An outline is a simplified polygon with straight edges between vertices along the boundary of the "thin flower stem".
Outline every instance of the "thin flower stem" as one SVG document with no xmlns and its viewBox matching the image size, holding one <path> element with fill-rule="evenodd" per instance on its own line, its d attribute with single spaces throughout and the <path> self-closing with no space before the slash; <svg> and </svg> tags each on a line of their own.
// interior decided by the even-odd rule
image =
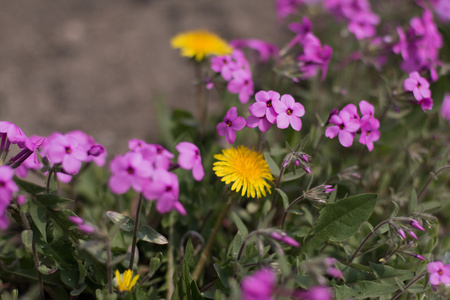
<svg viewBox="0 0 450 300">
<path fill-rule="evenodd" d="M 112 279 L 113 278 L 112 265 L 111 248 L 110 241 L 108 237 L 105 237 L 105 243 L 107 258 L 107 263 L 108 289 L 109 294 L 113 294 L 113 290 Z"/>
<path fill-rule="evenodd" d="M 421 191 L 419 193 L 417 197 L 417 201 L 420 201 L 424 195 L 427 188 L 432 181 L 432 180 L 436 178 L 437 174 L 438 175 L 445 170 L 450 169 L 450 165 L 447 165 L 440 168 L 435 172 L 434 173 L 432 172 L 429 174 L 431 175 L 429 179 L 423 187 Z"/>
<path fill-rule="evenodd" d="M 280 173 L 276 181 L 273 195 L 271 205 L 271 212 L 274 208 L 275 210 L 275 212 L 270 223 L 272 223 L 274 216 L 275 218 L 276 212 L 276 202 L 278 194 L 277 190 L 276 189 L 280 187 L 282 177 L 283 177 L 285 170 L 285 166 L 282 166 L 280 170 Z M 270 227 L 270 224 L 269 225 Z"/>
<path fill-rule="evenodd" d="M 40 288 L 40 296 L 41 300 L 45 300 L 45 298 L 43 282 L 41 274 L 39 271 L 39 267 L 40 265 L 38 255 L 36 248 L 35 241 L 34 243 L 34 239 L 32 236 L 32 251 L 33 259 L 36 270 L 38 283 Z M 26 229 L 27 230 L 31 230 L 30 225 L 24 213 L 21 210 L 20 215 Z"/>
<path fill-rule="evenodd" d="M 174 268 L 174 237 L 173 239 L 174 233 L 174 225 L 173 227 L 174 219 L 174 214 L 175 213 L 171 212 L 169 218 L 169 239 L 168 260 L 168 264 L 167 277 L 166 279 L 168 283 L 167 294 L 167 299 L 171 299 L 174 291 L 174 284 L 173 280 Z"/>
<path fill-rule="evenodd" d="M 383 221 L 376 226 L 366 237 L 361 244 L 357 249 L 349 260 L 347 264 L 351 264 L 354 259 L 360 251 L 370 238 L 371 237 L 372 237 L 375 232 L 384 225 L 391 222 L 392 220 L 393 219 L 388 219 L 384 221 Z"/>
<path fill-rule="evenodd" d="M 195 281 L 197 281 L 201 272 L 203 269 L 208 257 L 211 250 L 213 244 L 220 228 L 222 225 L 224 219 L 228 213 L 229 210 L 233 202 L 234 198 L 232 195 L 228 200 L 221 212 L 221 213 L 217 219 L 211 234 L 207 242 L 205 247 L 202 252 L 199 260 L 193 274 L 192 279 Z"/>
<path fill-rule="evenodd" d="M 132 270 L 133 270 L 133 266 L 135 254 L 136 245 L 137 241 L 137 233 L 139 225 L 140 214 L 143 200 L 143 197 L 141 193 L 139 196 L 139 200 L 138 205 L 136 210 L 135 223 L 134 229 L 133 232 L 133 236 L 131 252 L 130 258 L 129 269 Z"/>
<path fill-rule="evenodd" d="M 419 281 L 421 279 L 427 274 L 427 272 L 423 272 L 423 273 L 419 275 L 415 278 L 407 285 L 395 295 L 392 299 L 392 300 L 396 300 L 397 299 L 413 285 Z"/>
<path fill-rule="evenodd" d="M 254 235 L 256 234 L 260 234 L 258 233 L 261 231 L 258 230 L 254 231 L 248 234 L 246 238 L 244 240 L 240 248 L 238 255 L 236 259 L 236 261 L 238 261 L 240 260 L 244 249 L 247 241 Z"/>
<path fill-rule="evenodd" d="M 281 223 L 281 227 L 282 231 L 284 229 L 285 221 L 288 212 L 291 208 L 302 200 L 304 199 L 304 195 L 302 195 L 294 200 L 285 210 L 282 219 Z"/>
</svg>

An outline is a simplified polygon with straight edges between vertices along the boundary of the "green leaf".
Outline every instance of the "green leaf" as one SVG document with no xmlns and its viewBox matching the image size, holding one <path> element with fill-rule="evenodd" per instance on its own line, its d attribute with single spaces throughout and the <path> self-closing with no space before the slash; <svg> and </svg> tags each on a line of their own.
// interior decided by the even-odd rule
<svg viewBox="0 0 450 300">
<path fill-rule="evenodd" d="M 300 178 L 306 174 L 302 169 L 301 169 L 294 172 L 290 172 L 282 176 L 282 182 L 286 182 L 295 180 L 299 178 Z"/>
<path fill-rule="evenodd" d="M 34 203 L 30 203 L 29 212 L 32 219 L 35 225 L 38 229 L 42 236 L 45 242 L 47 242 L 47 210 L 44 206 L 38 205 Z"/>
<path fill-rule="evenodd" d="M 50 209 L 58 208 L 66 204 L 74 201 L 74 200 L 62 197 L 52 194 L 39 194 L 41 195 L 36 195 L 36 198 L 41 204 Z"/>
<path fill-rule="evenodd" d="M 34 195 L 45 192 L 46 190 L 46 188 L 35 184 L 31 182 L 26 181 L 18 178 L 19 177 L 14 177 L 14 181 L 20 188 L 24 190 L 28 193 Z"/>
<path fill-rule="evenodd" d="M 79 281 L 79 276 L 78 271 L 68 270 L 61 270 L 60 279 L 61 277 L 62 282 L 72 289 L 75 289 Z"/>
<path fill-rule="evenodd" d="M 27 251 L 30 253 L 32 252 L 33 232 L 31 231 L 33 230 L 23 230 L 21 234 L 22 242 L 24 245 Z"/>
<path fill-rule="evenodd" d="M 327 240 L 334 242 L 340 242 L 345 240 L 357 232 L 362 223 L 368 220 L 374 209 L 377 199 L 377 194 L 361 194 L 355 196 L 349 197 L 327 205 L 327 206 L 320 211 L 320 215 L 313 229 L 313 237 L 308 241 L 305 244 L 304 250 L 311 249 L 317 249 L 321 244 Z"/>
<path fill-rule="evenodd" d="M 120 213 L 113 211 L 107 211 L 106 214 L 109 219 L 115 224 L 119 223 L 120 225 L 119 227 L 123 230 L 129 232 L 133 231 L 135 222 L 134 221 L 131 217 L 126 216 Z"/>
<path fill-rule="evenodd" d="M 195 281 L 192 280 L 191 283 L 191 287 L 192 299 L 195 300 L 202 300 L 204 299 L 201 294 Z"/>
<path fill-rule="evenodd" d="M 277 164 L 273 159 L 268 152 L 264 152 L 264 156 L 267 163 L 273 175 L 278 176 L 280 173 L 280 169 Z"/>
<path fill-rule="evenodd" d="M 409 201 L 409 205 L 408 210 L 410 214 L 416 211 L 417 201 L 417 195 L 415 189 L 412 189 L 410 199 Z"/>
<path fill-rule="evenodd" d="M 48 267 L 44 265 L 40 265 L 38 268 L 38 269 L 41 274 L 48 275 L 55 273 L 58 269 L 56 268 L 48 268 Z"/>
<path fill-rule="evenodd" d="M 234 212 L 233 211 L 231 215 L 239 231 L 245 236 L 249 235 L 248 234 L 248 230 L 247 228 L 239 216 Z"/>
<path fill-rule="evenodd" d="M 141 240 L 151 243 L 157 244 L 161 245 L 169 243 L 168 242 L 167 238 L 162 235 L 149 226 L 145 225 L 140 227 L 137 233 L 137 237 Z"/>
<path fill-rule="evenodd" d="M 282 190 L 278 188 L 275 188 L 275 190 L 279 193 L 282 198 L 284 210 L 285 208 L 286 210 L 289 205 L 289 200 L 287 194 Z"/>
</svg>

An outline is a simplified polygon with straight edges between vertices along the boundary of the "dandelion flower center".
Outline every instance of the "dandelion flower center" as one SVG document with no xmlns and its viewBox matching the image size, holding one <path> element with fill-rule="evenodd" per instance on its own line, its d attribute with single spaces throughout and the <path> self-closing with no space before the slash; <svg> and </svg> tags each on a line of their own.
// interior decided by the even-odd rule
<svg viewBox="0 0 450 300">
<path fill-rule="evenodd" d="M 230 189 L 237 192 L 241 191 L 241 195 L 253 198 L 260 198 L 261 195 L 266 196 L 266 189 L 269 194 L 271 193 L 271 188 L 269 183 L 273 182 L 273 177 L 266 161 L 260 152 L 253 151 L 242 145 L 235 148 L 224 149 L 221 154 L 213 155 L 218 160 L 214 164 L 213 169 L 218 177 L 222 177 L 221 180 L 228 184 L 233 183 Z"/>
<path fill-rule="evenodd" d="M 172 37 L 171 44 L 174 49 L 181 48 L 181 55 L 187 57 L 195 57 L 196 61 L 201 61 L 204 57 L 212 55 L 228 55 L 232 53 L 232 49 L 227 42 L 222 39 L 218 36 L 206 30 L 197 30 L 178 34 L 173 39 Z"/>
</svg>

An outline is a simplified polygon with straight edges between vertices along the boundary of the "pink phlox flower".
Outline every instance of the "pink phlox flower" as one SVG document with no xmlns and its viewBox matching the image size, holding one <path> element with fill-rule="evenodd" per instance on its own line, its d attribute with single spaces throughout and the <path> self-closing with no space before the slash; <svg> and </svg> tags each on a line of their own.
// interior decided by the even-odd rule
<svg viewBox="0 0 450 300">
<path fill-rule="evenodd" d="M 445 94 L 441 107 L 440 112 L 441 116 L 449 122 L 450 122 L 450 94 Z"/>
<path fill-rule="evenodd" d="M 257 39 L 237 39 L 229 42 L 231 46 L 237 49 L 241 49 L 245 47 L 255 50 L 259 54 L 260 58 L 260 62 L 264 63 L 271 57 L 279 57 L 279 50 L 277 46 L 273 44 Z"/>
<path fill-rule="evenodd" d="M 236 138 L 236 132 L 242 129 L 246 126 L 246 122 L 244 118 L 237 116 L 237 108 L 232 106 L 228 111 L 224 119 L 224 121 L 219 123 L 216 127 L 217 133 L 221 136 L 225 136 L 226 143 L 233 144 Z"/>
<path fill-rule="evenodd" d="M 373 151 L 373 142 L 379 140 L 380 136 L 380 133 L 378 129 L 380 125 L 378 120 L 374 118 L 371 118 L 367 115 L 361 119 L 360 125 L 361 133 L 359 141 L 361 144 L 366 145 L 369 151 Z"/>
<path fill-rule="evenodd" d="M 69 216 L 68 219 L 77 226 L 79 230 L 85 233 L 90 234 L 94 233 L 95 232 L 95 228 L 92 226 L 86 223 L 85 222 L 82 218 L 75 216 Z"/>
<path fill-rule="evenodd" d="M 11 144 L 17 144 L 25 141 L 27 137 L 26 136 L 22 130 L 14 124 L 10 122 L 4 121 L 0 121 L 0 132 L 1 134 L 5 134 L 8 140 Z M 3 140 L 2 143 L 2 147 L 0 150 L 3 150 Z"/>
<path fill-rule="evenodd" d="M 255 272 L 251 275 L 246 277 L 242 280 L 241 286 L 242 296 L 243 300 L 273 300 L 273 294 L 275 289 L 276 281 L 276 275 L 271 269 L 265 268 Z"/>
<path fill-rule="evenodd" d="M 425 113 L 426 111 L 427 110 L 431 110 L 433 106 L 433 100 L 430 98 L 424 98 L 416 102 L 418 103 L 416 104 L 420 105 L 420 106 Z"/>
<path fill-rule="evenodd" d="M 80 130 L 75 130 L 65 134 L 73 137 L 78 141 L 79 145 L 85 149 L 87 156 L 86 162 L 92 161 L 97 165 L 101 167 L 105 164 L 107 153 L 105 148 L 101 145 L 97 143 L 93 137 Z"/>
<path fill-rule="evenodd" d="M 379 17 L 375 14 L 369 11 L 361 12 L 353 17 L 350 21 L 348 26 L 348 30 L 353 33 L 358 40 L 364 39 L 365 38 L 369 38 L 375 35 L 376 31 L 376 26 L 379 22 Z"/>
<path fill-rule="evenodd" d="M 249 106 L 249 110 L 252 115 L 259 118 L 265 117 L 270 124 L 274 124 L 278 115 L 275 111 L 273 103 L 280 102 L 280 93 L 273 91 L 265 91 L 261 90 L 255 94 L 255 98 L 256 102 Z"/>
<path fill-rule="evenodd" d="M 288 49 L 292 48 L 295 44 L 300 44 L 301 46 L 301 42 L 307 34 L 312 32 L 312 24 L 310 20 L 306 17 L 303 17 L 301 23 L 294 22 L 289 25 L 288 27 L 291 31 L 295 33 L 296 35 L 289 43 L 287 47 L 287 49 Z"/>
<path fill-rule="evenodd" d="M 231 55 L 226 55 L 224 56 L 215 56 L 211 58 L 211 69 L 217 73 L 220 73 L 225 80 L 227 81 L 231 80 L 234 71 L 238 69 L 239 69 L 239 65 L 233 60 Z"/>
<path fill-rule="evenodd" d="M 434 3 L 433 7 L 435 12 L 438 16 L 441 21 L 446 22 L 450 22 L 450 1 L 446 0 L 436 0 L 438 1 L 434 1 Z"/>
<path fill-rule="evenodd" d="M 27 175 L 29 170 L 37 170 L 41 168 L 43 164 L 39 161 L 38 156 L 36 152 L 41 146 L 44 143 L 45 139 L 44 137 L 36 136 L 31 136 L 29 140 L 31 141 L 33 145 L 31 148 L 34 148 L 34 150 L 28 149 L 31 152 L 29 156 L 25 158 L 21 164 L 15 169 L 16 171 L 16 175 L 21 178 L 25 178 Z"/>
<path fill-rule="evenodd" d="M 141 151 L 144 146 L 148 145 L 144 140 L 136 139 L 132 139 L 128 141 L 128 146 L 129 150 L 134 151 Z"/>
<path fill-rule="evenodd" d="M 413 92 L 415 99 L 419 101 L 423 99 L 424 98 L 430 98 L 431 96 L 431 92 L 429 88 L 429 86 L 430 86 L 428 82 L 425 78 L 421 77 L 417 71 L 416 71 L 409 74 L 409 78 L 407 78 L 404 82 L 404 90 Z"/>
<path fill-rule="evenodd" d="M 233 72 L 233 78 L 229 82 L 227 86 L 228 89 L 231 93 L 238 94 L 239 100 L 243 104 L 247 103 L 250 97 L 254 92 L 254 88 L 253 84 L 252 75 L 250 71 L 241 69 L 240 70 Z"/>
<path fill-rule="evenodd" d="M 132 187 L 136 192 L 141 192 L 144 188 L 154 171 L 153 166 L 150 162 L 144 159 L 142 153 L 138 152 L 128 152 L 125 154 L 116 156 L 111 162 L 109 167 L 112 173 L 108 183 L 110 189 L 116 194 L 122 194 L 128 191 Z"/>
<path fill-rule="evenodd" d="M 307 300 L 329 300 L 333 299 L 333 296 L 332 289 L 328 287 L 318 286 L 314 286 L 308 290 L 300 291 L 296 291 L 293 296 L 298 299 Z"/>
<path fill-rule="evenodd" d="M 356 119 L 354 120 L 359 120 L 360 118 L 359 114 L 358 113 L 356 105 L 352 104 L 348 104 L 342 108 L 342 111 L 345 111 L 349 113 L 351 118 Z"/>
<path fill-rule="evenodd" d="M 257 117 L 253 115 L 251 115 L 246 119 L 247 127 L 252 128 L 258 127 L 261 131 L 261 132 L 265 132 L 269 130 L 271 126 L 271 124 L 264 115 L 264 117 Z"/>
<path fill-rule="evenodd" d="M 427 269 L 430 274 L 429 280 L 430 284 L 434 285 L 434 286 L 439 284 L 441 283 L 446 284 L 450 284 L 450 266 L 449 264 L 445 265 L 440 261 L 435 261 L 437 262 L 432 262 L 428 263 L 427 268 Z"/>
<path fill-rule="evenodd" d="M 158 169 L 154 171 L 152 178 L 145 187 L 143 191 L 143 196 L 148 200 L 156 200 L 156 207 L 157 211 L 161 213 L 165 213 L 169 212 L 173 210 L 177 210 L 180 214 L 184 215 L 187 213 L 182 205 L 178 200 L 179 196 L 179 184 L 178 179 L 176 175 L 163 169 Z"/>
<path fill-rule="evenodd" d="M 278 115 L 276 121 L 277 127 L 282 129 L 286 128 L 290 125 L 294 130 L 298 131 L 302 128 L 302 123 L 300 118 L 305 114 L 305 110 L 302 104 L 296 102 L 292 96 L 288 94 L 282 95 L 280 101 L 276 101 L 272 103 L 275 111 Z"/>
<path fill-rule="evenodd" d="M 79 143 L 77 139 L 72 136 L 68 135 L 64 135 L 58 132 L 57 132 L 48 137 L 43 146 L 43 149 L 46 154 L 52 165 L 61 163 L 63 170 L 67 173 L 72 175 L 77 173 L 81 167 L 82 162 L 87 161 L 88 157 L 87 152 Z"/>
<path fill-rule="evenodd" d="M 351 115 L 348 111 L 343 110 L 337 115 L 332 115 L 328 123 L 336 125 L 327 128 L 325 132 L 325 137 L 333 138 L 338 135 L 339 137 L 339 141 L 343 147 L 350 147 L 353 142 L 354 135 L 359 128 L 360 128 L 360 124 L 358 120 L 353 119 Z"/>
<path fill-rule="evenodd" d="M 171 165 L 171 159 L 174 158 L 174 154 L 169 151 L 162 146 L 158 144 L 145 144 L 140 148 L 136 148 L 135 152 L 140 152 L 145 160 L 151 163 L 154 169 L 160 168 L 168 170 Z"/>
<path fill-rule="evenodd" d="M 360 101 L 359 106 L 361 113 L 363 117 L 374 118 L 374 106 L 365 100 L 361 100 L 363 101 Z"/>
<path fill-rule="evenodd" d="M 14 174 L 14 170 L 10 167 L 3 164 L 0 168 L 0 229 L 6 229 L 9 224 L 9 219 L 6 213 L 7 208 L 10 204 L 14 193 L 18 192 L 19 189 L 13 180 Z"/>
<path fill-rule="evenodd" d="M 301 43 L 303 46 L 303 53 L 298 57 L 300 70 L 304 73 L 303 77 L 308 78 L 316 75 L 318 69 L 321 68 L 322 70 L 322 75 L 321 79 L 324 80 L 327 72 L 329 62 L 330 62 L 332 51 L 331 47 L 327 45 L 322 46 L 320 40 L 315 36 L 311 33 L 307 33 Z"/>
<path fill-rule="evenodd" d="M 272 232 L 270 236 L 274 239 L 282 242 L 288 245 L 294 246 L 295 247 L 299 247 L 300 245 L 301 244 L 294 239 L 288 236 L 286 233 L 282 232 L 274 232 L 276 231 Z"/>
<path fill-rule="evenodd" d="M 203 168 L 202 161 L 199 148 L 195 145 L 189 142 L 181 142 L 176 146 L 176 150 L 180 153 L 178 157 L 178 163 L 181 168 L 188 170 L 192 170 L 192 174 L 195 180 L 200 181 L 203 179 L 205 173 Z"/>
<path fill-rule="evenodd" d="M 302 4 L 303 4 L 303 0 L 277 0 L 275 4 L 276 6 L 276 12 L 278 21 L 281 22 L 287 17 L 290 15 L 294 15 Z"/>
</svg>

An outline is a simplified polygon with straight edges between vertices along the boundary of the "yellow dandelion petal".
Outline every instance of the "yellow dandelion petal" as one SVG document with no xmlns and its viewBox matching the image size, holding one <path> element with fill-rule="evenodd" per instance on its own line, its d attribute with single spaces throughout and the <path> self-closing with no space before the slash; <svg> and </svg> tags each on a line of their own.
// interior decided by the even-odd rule
<svg viewBox="0 0 450 300">
<path fill-rule="evenodd" d="M 118 270 L 117 269 L 115 273 L 116 277 L 117 285 L 116 289 L 120 292 L 129 291 L 131 291 L 137 282 L 139 275 L 134 276 L 134 278 L 132 278 L 133 274 L 131 270 L 126 270 L 123 274 L 122 276 Z"/>
<path fill-rule="evenodd" d="M 241 192 L 241 195 L 250 198 L 259 198 L 267 195 L 266 192 L 271 193 L 271 187 L 269 183 L 273 183 L 273 177 L 263 155 L 259 152 L 251 150 L 242 145 L 235 148 L 224 149 L 221 154 L 214 155 L 214 157 L 217 161 L 213 165 L 213 169 L 217 177 L 222 177 L 221 181 L 223 181 L 227 184 L 233 183 L 230 189 L 238 193 Z"/>
<path fill-rule="evenodd" d="M 218 36 L 206 30 L 197 30 L 195 31 L 191 31 L 179 34 L 172 38 L 171 43 L 172 48 L 181 49 L 181 55 L 190 58 L 194 57 L 196 61 L 201 61 L 204 57 L 214 55 L 227 55 L 232 53 L 232 49 L 230 45 L 225 41 Z"/>
</svg>

